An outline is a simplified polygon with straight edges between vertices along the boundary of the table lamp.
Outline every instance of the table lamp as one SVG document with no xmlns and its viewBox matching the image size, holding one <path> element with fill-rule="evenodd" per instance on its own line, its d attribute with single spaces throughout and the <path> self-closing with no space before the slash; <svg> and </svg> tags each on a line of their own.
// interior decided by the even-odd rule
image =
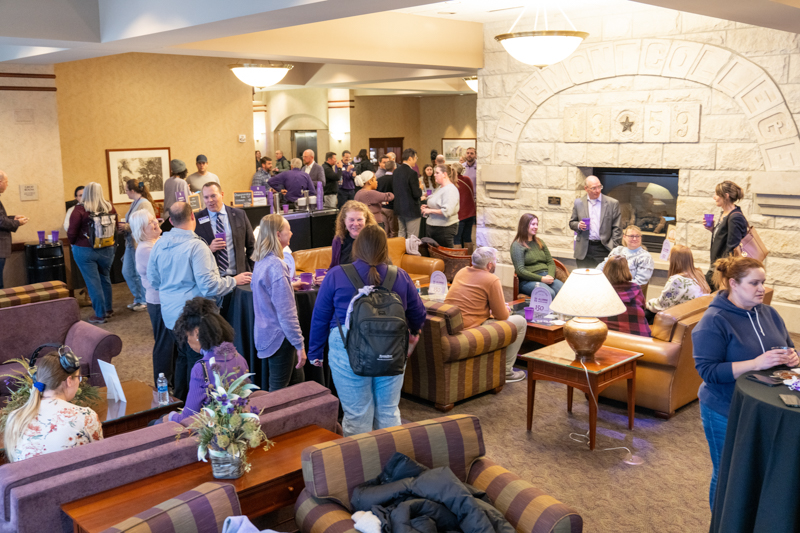
<svg viewBox="0 0 800 533">
<path fill-rule="evenodd" d="M 608 329 L 605 323 L 596 318 L 616 316 L 625 312 L 626 307 L 604 274 L 597 269 L 577 269 L 572 271 L 550 306 L 551 311 L 574 317 L 564 325 L 564 335 L 566 341 L 579 358 L 593 359 L 596 352 L 603 344 L 607 336 Z"/>
</svg>

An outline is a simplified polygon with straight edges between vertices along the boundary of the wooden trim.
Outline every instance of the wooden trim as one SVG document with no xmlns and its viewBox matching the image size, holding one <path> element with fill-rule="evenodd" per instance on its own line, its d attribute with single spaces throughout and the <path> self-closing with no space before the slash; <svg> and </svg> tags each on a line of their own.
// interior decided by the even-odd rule
<svg viewBox="0 0 800 533">
<path fill-rule="evenodd" d="M 12 245 L 12 252 L 25 252 L 25 246 L 26 242 L 13 242 Z M 67 237 L 60 237 L 59 240 L 61 242 L 64 249 L 68 249 L 71 246 Z M 63 229 L 60 229 L 59 232 L 64 233 Z M 26 241 L 29 242 L 34 242 L 32 241 Z"/>
<path fill-rule="evenodd" d="M 350 103 L 354 103 L 354 100 L 350 99 L 352 100 L 342 100 L 328 101 L 329 105 L 331 103 L 345 103 L 349 102 Z"/>
<path fill-rule="evenodd" d="M 20 78 L 43 79 L 55 79 L 57 75 L 51 74 L 39 74 L 17 73 L 4 73 L 0 72 L 0 78 L 4 77 L 13 78 Z"/>
<path fill-rule="evenodd" d="M 348 108 L 352 109 L 356 106 L 329 106 L 328 109 L 344 109 Z"/>
<path fill-rule="evenodd" d="M 36 87 L 14 86 L 0 86 L 0 91 L 33 91 L 52 92 L 56 92 L 57 89 L 54 87 Z"/>
</svg>

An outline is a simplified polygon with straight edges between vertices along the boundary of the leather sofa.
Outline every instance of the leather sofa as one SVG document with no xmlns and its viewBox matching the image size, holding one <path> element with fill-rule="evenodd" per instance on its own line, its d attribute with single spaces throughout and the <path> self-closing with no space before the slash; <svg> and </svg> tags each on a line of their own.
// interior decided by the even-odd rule
<svg viewBox="0 0 800 533">
<path fill-rule="evenodd" d="M 584 521 L 576 511 L 486 457 L 479 419 L 472 415 L 456 415 L 414 423 L 346 438 L 307 448 L 302 453 L 302 465 L 305 487 L 295 504 L 295 520 L 302 533 L 324 533 L 355 532 L 350 501 L 355 487 L 380 475 L 386 464 L 395 452 L 403 453 L 429 468 L 449 467 L 458 479 L 486 492 L 491 504 L 495 506 L 519 533 L 581 533 Z"/>
<path fill-rule="evenodd" d="M 408 273 L 412 281 L 419 281 L 421 285 L 429 282 L 431 274 L 435 271 L 444 271 L 444 262 L 440 259 L 412 255 L 406 253 L 405 238 L 401 237 L 388 238 L 389 257 L 392 263 Z M 292 252 L 295 262 L 296 272 L 314 272 L 319 268 L 328 268 L 331 261 L 332 251 L 331 246 L 306 250 L 300 250 Z"/>
<path fill-rule="evenodd" d="M 499 321 L 467 329 L 463 329 L 463 322 L 460 309 L 452 305 L 424 300 L 427 316 L 418 344 L 407 363 L 402 392 L 433 402 L 438 410 L 446 412 L 453 408 L 455 403 L 487 391 L 499 393 L 505 384 L 505 348 L 516 339 L 517 329 L 510 321 Z"/>
<path fill-rule="evenodd" d="M 0 533 L 67 533 L 73 531 L 73 524 L 60 509 L 63 504 L 165 472 L 197 461 L 197 442 L 183 425 L 172 422 L 166 422 L 75 448 L 36 457 L 0 466 Z M 314 382 L 306 382 L 267 394 L 254 395 L 249 405 L 263 410 L 259 420 L 263 430 L 270 438 L 310 425 L 315 425 L 341 434 L 337 421 L 339 402 L 328 389 Z"/>
<path fill-rule="evenodd" d="M 47 343 L 60 343 L 68 345 L 79 358 L 81 362 L 81 374 L 88 377 L 92 385 L 100 387 L 105 386 L 98 361 L 102 360 L 108 362 L 122 351 L 122 342 L 119 336 L 107 332 L 101 328 L 80 320 L 80 309 L 76 299 L 67 297 L 58 299 L 8 307 L 0 309 L 0 358 L 0 374 L 14 374 L 23 371 L 20 364 L 7 362 L 11 359 L 28 358 L 38 346 Z M 0 398 L 9 394 L 4 381 L 0 381 Z"/>
<path fill-rule="evenodd" d="M 715 296 L 711 294 L 683 303 L 658 313 L 651 329 L 652 337 L 643 337 L 609 330 L 605 345 L 643 353 L 642 357 L 637 360 L 636 385 L 636 406 L 654 410 L 657 417 L 667 419 L 673 416 L 677 409 L 695 400 L 702 381 L 694 366 L 692 332 Z M 624 379 L 609 386 L 599 395 L 623 402 L 627 401 L 627 386 Z M 772 301 L 773 290 L 767 287 L 764 302 L 768 304 Z"/>
</svg>

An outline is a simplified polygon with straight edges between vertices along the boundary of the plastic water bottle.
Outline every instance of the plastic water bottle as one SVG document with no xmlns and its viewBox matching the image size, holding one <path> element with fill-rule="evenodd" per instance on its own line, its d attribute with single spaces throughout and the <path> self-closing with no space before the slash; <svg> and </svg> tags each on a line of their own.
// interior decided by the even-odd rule
<svg viewBox="0 0 800 533">
<path fill-rule="evenodd" d="M 421 296 L 421 288 L 419 280 L 415 280 L 415 287 L 419 295 L 420 294 Z"/>
<path fill-rule="evenodd" d="M 163 373 L 160 373 L 157 381 L 158 397 L 158 402 L 160 406 L 168 405 L 169 401 L 168 383 Z"/>
</svg>

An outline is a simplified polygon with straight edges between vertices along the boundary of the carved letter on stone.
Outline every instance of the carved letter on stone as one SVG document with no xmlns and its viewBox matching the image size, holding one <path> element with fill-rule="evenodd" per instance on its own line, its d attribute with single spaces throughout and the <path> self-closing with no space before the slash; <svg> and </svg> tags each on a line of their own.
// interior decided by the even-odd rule
<svg viewBox="0 0 800 533">
<path fill-rule="evenodd" d="M 591 68 L 595 79 L 607 78 L 615 76 L 614 53 L 613 45 L 609 43 L 596 45 L 586 49 L 589 55 Z"/>
<path fill-rule="evenodd" d="M 614 43 L 616 74 L 617 76 L 628 75 L 634 75 L 638 73 L 641 40 L 634 40 L 632 41 L 621 41 Z"/>
<path fill-rule="evenodd" d="M 736 99 L 744 109 L 746 115 L 750 118 L 779 104 L 783 99 L 777 86 L 769 79 L 765 75 L 744 90 Z"/>
<path fill-rule="evenodd" d="M 607 107 L 589 108 L 586 115 L 587 120 L 586 127 L 586 140 L 589 142 L 597 142 L 604 143 L 609 142 L 609 134 L 611 110 Z"/>
<path fill-rule="evenodd" d="M 586 142 L 586 107 L 567 107 L 564 112 L 563 129 L 563 134 L 564 142 Z"/>
<path fill-rule="evenodd" d="M 664 40 L 644 40 L 642 46 L 642 56 L 639 71 L 639 75 L 660 75 L 665 63 L 666 58 L 669 51 L 670 41 Z"/>
<path fill-rule="evenodd" d="M 574 85 L 569 76 L 566 69 L 562 63 L 558 63 L 541 70 L 540 72 L 551 90 L 555 93 L 562 91 Z"/>
<path fill-rule="evenodd" d="M 661 75 L 667 77 L 684 78 L 700 52 L 702 48 L 702 44 L 682 41 L 675 41 L 673 45 Z"/>
<path fill-rule="evenodd" d="M 611 124 L 610 142 L 643 142 L 642 113 L 642 107 L 629 107 L 613 106 L 611 114 L 612 119 Z"/>
<path fill-rule="evenodd" d="M 572 81 L 576 84 L 586 83 L 593 80 L 592 72 L 588 56 L 585 50 L 580 50 L 572 54 L 565 62 L 566 69 Z"/>
<path fill-rule="evenodd" d="M 510 164 L 514 162 L 514 148 L 512 144 L 507 142 L 496 142 L 495 144 L 494 155 L 492 159 L 492 164 Z"/>
<path fill-rule="evenodd" d="M 670 142 L 699 142 L 699 128 L 700 104 L 681 104 L 671 106 L 671 115 Z"/>
<path fill-rule="evenodd" d="M 504 112 L 497 126 L 496 133 L 496 137 L 500 139 L 515 142 L 517 141 L 522 131 L 524 124 L 510 115 Z"/>
<path fill-rule="evenodd" d="M 763 71 L 758 67 L 749 61 L 740 57 L 736 57 L 721 71 L 717 78 L 713 83 L 713 87 L 718 89 L 732 98 L 736 96 L 757 78 L 762 75 Z"/>
<path fill-rule="evenodd" d="M 645 105 L 644 130 L 644 142 L 663 143 L 669 142 L 670 138 L 670 128 L 671 114 L 669 105 Z"/>
<path fill-rule="evenodd" d="M 793 137 L 797 135 L 797 129 L 793 118 L 786 105 L 784 104 L 769 110 L 753 119 L 760 143 L 767 143 Z"/>
<path fill-rule="evenodd" d="M 727 62 L 731 56 L 730 52 L 724 50 L 713 46 L 705 45 L 694 65 L 686 76 L 686 79 L 698 82 L 709 86 L 717 76 L 720 70 Z"/>
<path fill-rule="evenodd" d="M 800 170 L 800 139 L 793 138 L 760 145 L 764 160 L 765 167 L 767 171 L 788 170 Z"/>
<path fill-rule="evenodd" d="M 512 97 L 504 111 L 514 118 L 524 123 L 526 122 L 537 108 L 537 106 L 529 101 L 521 95 L 517 94 Z"/>
<path fill-rule="evenodd" d="M 548 87 L 548 86 L 540 72 L 537 71 L 524 82 L 522 88 L 520 89 L 523 94 L 538 106 L 555 93 Z"/>
</svg>

